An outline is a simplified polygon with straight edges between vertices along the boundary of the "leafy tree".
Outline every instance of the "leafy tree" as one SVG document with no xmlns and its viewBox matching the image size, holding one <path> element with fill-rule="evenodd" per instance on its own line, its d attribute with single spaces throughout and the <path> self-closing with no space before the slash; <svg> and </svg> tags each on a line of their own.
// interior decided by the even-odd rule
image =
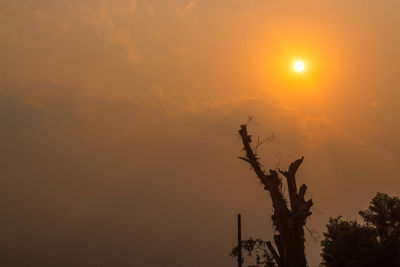
<svg viewBox="0 0 400 267">
<path fill-rule="evenodd" d="M 334 267 L 339 266 L 400 266 L 400 199 L 396 197 L 391 197 L 386 194 L 378 193 L 372 200 L 367 210 L 358 212 L 363 219 L 364 224 L 360 224 L 355 221 L 348 221 L 344 220 L 340 217 L 330 219 L 327 226 L 327 230 L 321 243 L 323 248 L 321 255 L 323 259 L 322 266 Z"/>
<path fill-rule="evenodd" d="M 324 233 L 324 239 L 321 243 L 322 247 L 323 266 L 337 267 L 341 266 L 376 266 L 373 261 L 376 257 L 378 243 L 373 229 L 359 224 L 355 221 L 344 221 L 340 216 L 336 218 L 330 218 L 329 223 L 327 226 L 327 233 Z"/>
<path fill-rule="evenodd" d="M 379 266 L 400 266 L 400 199 L 396 197 L 391 197 L 386 194 L 378 193 L 372 200 L 367 210 L 360 211 L 360 215 L 363 219 L 367 226 L 374 229 L 379 243 L 378 252 L 381 261 L 384 265 Z"/>
</svg>

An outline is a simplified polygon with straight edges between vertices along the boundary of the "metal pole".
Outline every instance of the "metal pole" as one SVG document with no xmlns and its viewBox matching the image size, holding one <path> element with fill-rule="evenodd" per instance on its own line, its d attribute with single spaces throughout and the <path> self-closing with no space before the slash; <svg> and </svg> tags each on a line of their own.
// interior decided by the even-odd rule
<svg viewBox="0 0 400 267">
<path fill-rule="evenodd" d="M 241 235 L 241 216 L 240 212 L 237 216 L 238 224 L 238 267 L 242 267 L 242 249 L 241 242 L 242 244 Z"/>
</svg>

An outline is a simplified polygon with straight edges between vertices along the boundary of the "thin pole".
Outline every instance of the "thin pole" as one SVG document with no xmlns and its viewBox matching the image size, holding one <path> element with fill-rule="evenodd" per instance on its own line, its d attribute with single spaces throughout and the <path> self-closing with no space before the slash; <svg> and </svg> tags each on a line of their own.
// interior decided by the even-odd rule
<svg viewBox="0 0 400 267">
<path fill-rule="evenodd" d="M 237 216 L 238 224 L 238 267 L 242 267 L 242 250 L 241 229 L 241 216 L 240 212 Z"/>
</svg>

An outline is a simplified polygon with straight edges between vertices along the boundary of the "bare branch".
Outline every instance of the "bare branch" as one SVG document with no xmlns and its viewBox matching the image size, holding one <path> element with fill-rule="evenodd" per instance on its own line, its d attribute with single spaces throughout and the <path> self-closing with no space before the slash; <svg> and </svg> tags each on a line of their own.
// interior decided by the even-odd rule
<svg viewBox="0 0 400 267">
<path fill-rule="evenodd" d="M 299 190 L 298 196 L 300 200 L 300 201 L 304 202 L 306 200 L 304 199 L 307 188 L 308 187 L 304 184 L 302 185 L 301 186 Z"/>
<path fill-rule="evenodd" d="M 264 183 L 265 177 L 264 171 L 261 166 L 261 165 L 258 160 L 257 156 L 253 151 L 250 145 L 252 141 L 250 135 L 248 135 L 246 125 L 241 125 L 241 129 L 239 131 L 240 136 L 241 136 L 244 147 L 244 149 L 246 152 L 247 161 L 252 167 L 256 173 L 259 179 Z"/>
<path fill-rule="evenodd" d="M 289 172 L 293 174 L 294 175 L 295 175 L 299 167 L 303 161 L 304 160 L 304 156 L 301 157 L 301 158 L 291 163 L 289 167 Z"/>
<path fill-rule="evenodd" d="M 249 160 L 246 158 L 238 156 L 238 158 L 249 163 L 250 164 L 251 164 Z"/>
<path fill-rule="evenodd" d="M 281 266 L 281 260 L 278 254 L 272 245 L 270 241 L 269 242 L 268 240 L 266 244 L 271 254 L 272 254 L 274 259 L 278 265 L 279 266 Z"/>
</svg>

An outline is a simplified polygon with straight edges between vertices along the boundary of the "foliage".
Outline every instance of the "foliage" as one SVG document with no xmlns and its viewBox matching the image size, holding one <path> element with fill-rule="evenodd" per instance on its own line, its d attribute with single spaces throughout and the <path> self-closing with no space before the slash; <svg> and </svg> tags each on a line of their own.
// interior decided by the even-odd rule
<svg viewBox="0 0 400 267">
<path fill-rule="evenodd" d="M 241 248 L 245 250 L 247 252 L 247 256 L 251 257 L 251 258 L 255 257 L 256 262 L 258 267 L 259 266 L 270 267 L 275 267 L 277 266 L 274 261 L 273 256 L 269 253 L 267 243 L 269 242 L 259 239 L 255 239 L 251 238 L 247 240 L 243 240 L 241 244 Z M 236 247 L 232 249 L 231 256 L 234 257 L 238 257 L 238 255 L 239 247 Z"/>
<path fill-rule="evenodd" d="M 370 228 L 359 224 L 355 221 L 343 221 L 340 216 L 336 218 L 330 218 L 329 223 L 327 226 L 327 233 L 324 233 L 324 240 L 322 240 L 321 244 L 323 248 L 321 256 L 323 257 L 324 265 L 333 267 L 340 266 L 375 266 L 372 261 L 376 252 L 377 243 L 374 231 Z"/>
<path fill-rule="evenodd" d="M 384 239 L 389 239 L 392 237 L 399 237 L 400 233 L 400 199 L 396 197 L 391 197 L 386 194 L 381 193 L 377 193 L 371 202 L 367 210 L 362 211 L 358 212 L 367 224 L 374 227 L 377 231 L 379 236 Z"/>
<path fill-rule="evenodd" d="M 364 224 L 360 224 L 355 221 L 348 221 L 344 220 L 340 217 L 330 219 L 327 226 L 327 230 L 321 243 L 322 249 L 323 266 L 333 267 L 340 266 L 400 266 L 400 199 L 396 197 L 391 197 L 386 194 L 378 193 L 371 202 L 367 210 L 360 211 L 359 215 L 363 218 Z"/>
<path fill-rule="evenodd" d="M 382 265 L 380 266 L 400 266 L 400 199 L 396 197 L 391 197 L 386 194 L 378 193 L 371 202 L 367 210 L 360 211 L 360 214 L 366 224 L 370 227 L 374 229 L 379 243 L 379 249 L 378 253 L 380 257 Z"/>
</svg>

